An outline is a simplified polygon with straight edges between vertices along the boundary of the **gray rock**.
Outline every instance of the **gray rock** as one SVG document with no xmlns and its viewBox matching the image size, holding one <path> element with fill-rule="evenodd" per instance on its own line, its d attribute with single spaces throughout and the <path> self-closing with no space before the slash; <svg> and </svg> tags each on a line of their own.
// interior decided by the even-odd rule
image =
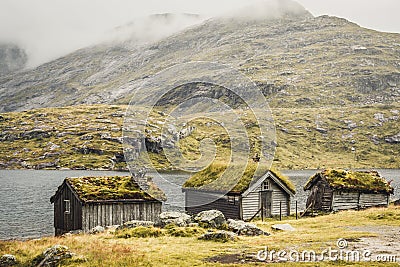
<svg viewBox="0 0 400 267">
<path fill-rule="evenodd" d="M 395 201 L 394 202 L 395 207 L 396 206 L 400 206 L 400 199 L 399 199 Z"/>
<path fill-rule="evenodd" d="M 203 211 L 197 214 L 194 219 L 200 226 L 208 228 L 219 228 L 224 224 L 226 223 L 225 217 L 221 211 L 215 210 L 210 210 L 206 211 Z"/>
<path fill-rule="evenodd" d="M 229 219 L 227 221 L 229 230 L 239 235 L 251 236 L 268 235 L 270 234 L 266 232 L 265 232 L 253 224 L 244 222 L 245 221 Z"/>
<path fill-rule="evenodd" d="M 188 215 L 188 214 L 177 212 L 164 212 L 160 214 L 159 217 L 160 222 L 159 223 L 161 227 L 163 227 L 169 224 L 173 224 L 182 227 L 184 227 L 189 226 L 187 225 L 191 223 L 191 216 Z"/>
<path fill-rule="evenodd" d="M 137 220 L 134 220 L 126 222 L 124 224 L 120 225 L 117 229 L 119 230 L 129 228 L 135 228 L 141 226 L 147 227 L 151 227 L 154 226 L 155 223 L 151 221 L 143 221 Z"/>
<path fill-rule="evenodd" d="M 33 261 L 33 265 L 38 266 L 36 267 L 47 266 L 58 266 L 62 260 L 66 259 L 71 258 L 75 255 L 74 254 L 70 252 L 68 247 L 60 245 L 56 245 L 52 247 L 45 250 L 40 256 L 35 258 Z"/>
<path fill-rule="evenodd" d="M 105 232 L 105 228 L 102 226 L 97 226 L 93 228 L 88 232 L 91 234 L 96 234 Z"/>
<path fill-rule="evenodd" d="M 320 127 L 317 127 L 316 130 L 317 131 L 323 134 L 329 133 L 328 132 L 328 130 Z"/>
<path fill-rule="evenodd" d="M 215 232 L 208 232 L 199 237 L 200 240 L 214 241 L 221 242 L 234 241 L 237 239 L 237 235 L 235 233 L 227 231 L 217 231 Z"/>
<path fill-rule="evenodd" d="M 29 140 L 32 139 L 38 139 L 49 138 L 51 134 L 43 130 L 38 129 L 34 129 L 34 130 L 24 132 L 20 134 L 20 138 L 23 139 Z"/>
<path fill-rule="evenodd" d="M 399 134 L 390 137 L 386 137 L 385 140 L 388 143 L 392 144 L 396 144 L 400 143 L 400 133 L 397 133 Z"/>
<path fill-rule="evenodd" d="M 8 254 L 4 254 L 6 255 L 1 256 L 0 261 L 0 266 L 2 266 L 3 267 L 16 265 L 18 263 L 16 257 L 14 255 Z"/>
<path fill-rule="evenodd" d="M 290 224 L 276 224 L 272 226 L 272 229 L 276 230 L 287 231 L 295 231 L 295 227 L 294 229 Z"/>
</svg>

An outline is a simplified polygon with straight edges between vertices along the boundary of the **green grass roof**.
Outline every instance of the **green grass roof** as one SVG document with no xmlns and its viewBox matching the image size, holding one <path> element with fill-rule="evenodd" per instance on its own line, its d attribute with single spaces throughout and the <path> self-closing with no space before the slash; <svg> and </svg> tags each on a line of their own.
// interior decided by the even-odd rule
<svg viewBox="0 0 400 267">
<path fill-rule="evenodd" d="M 393 193 L 394 190 L 387 181 L 387 180 L 380 176 L 378 172 L 374 171 L 352 171 L 338 170 L 328 169 L 323 171 L 312 176 L 307 183 L 304 188 L 306 190 L 310 189 L 313 185 L 318 179 L 323 178 L 327 181 L 330 187 L 337 190 L 343 190 L 365 192 L 380 192 Z"/>
<path fill-rule="evenodd" d="M 76 192 L 79 197 L 82 201 L 93 201 L 116 200 L 154 200 L 154 198 L 141 189 L 136 182 L 134 182 L 130 176 L 112 176 L 108 177 L 92 177 L 70 178 L 65 179 L 72 187 Z"/>
<path fill-rule="evenodd" d="M 222 175 L 227 168 L 225 164 L 214 163 L 205 169 L 197 173 L 191 177 L 183 184 L 183 188 L 190 189 L 196 189 L 208 191 L 216 191 L 236 193 L 242 193 L 248 189 L 254 177 L 258 178 L 263 176 L 268 170 L 263 168 L 257 169 L 258 164 L 250 163 L 248 164 L 243 174 L 237 183 L 229 177 L 237 177 L 239 171 L 243 169 L 239 166 L 234 166 L 225 177 L 225 179 L 221 178 Z M 295 193 L 295 187 L 291 181 L 276 170 L 270 170 L 292 193 Z M 218 184 L 213 182 L 218 179 Z"/>
</svg>

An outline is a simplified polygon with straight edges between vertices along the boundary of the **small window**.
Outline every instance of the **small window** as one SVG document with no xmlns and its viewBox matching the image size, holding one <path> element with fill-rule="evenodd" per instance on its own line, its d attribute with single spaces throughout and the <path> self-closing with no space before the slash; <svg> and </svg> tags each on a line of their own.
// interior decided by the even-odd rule
<svg viewBox="0 0 400 267">
<path fill-rule="evenodd" d="M 235 205 L 237 202 L 238 204 L 239 198 L 238 196 L 237 196 L 227 196 L 227 199 L 229 203 Z"/>
<path fill-rule="evenodd" d="M 265 191 L 270 190 L 270 182 L 271 181 L 267 180 L 263 182 L 262 185 L 262 190 Z"/>
<path fill-rule="evenodd" d="M 65 214 L 70 214 L 70 210 L 71 208 L 70 204 L 70 200 L 64 200 L 65 210 Z"/>
</svg>

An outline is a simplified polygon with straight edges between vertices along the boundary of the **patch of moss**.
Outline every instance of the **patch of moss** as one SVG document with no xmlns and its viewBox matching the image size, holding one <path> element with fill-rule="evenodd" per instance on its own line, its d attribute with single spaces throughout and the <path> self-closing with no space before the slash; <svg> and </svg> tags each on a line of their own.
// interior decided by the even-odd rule
<svg viewBox="0 0 400 267">
<path fill-rule="evenodd" d="M 92 177 L 70 178 L 66 179 L 68 183 L 72 186 L 80 198 L 84 201 L 109 200 L 129 199 L 144 200 L 155 200 L 153 198 L 139 187 L 130 176 L 112 176 L 110 177 Z"/>
<path fill-rule="evenodd" d="M 128 229 L 120 230 L 115 233 L 116 237 L 119 238 L 130 238 L 134 237 L 139 238 L 158 237 L 165 235 L 163 234 L 165 233 L 161 229 L 153 227 L 147 227 L 139 226 L 139 227 Z"/>
<path fill-rule="evenodd" d="M 365 192 L 380 192 L 393 193 L 394 189 L 390 185 L 385 178 L 381 177 L 378 172 L 374 171 L 349 171 L 343 170 L 327 169 L 320 173 L 318 173 L 311 177 L 305 186 L 305 190 L 313 184 L 315 180 L 321 177 L 325 178 L 328 183 L 332 188 L 342 190 L 356 191 Z"/>
<path fill-rule="evenodd" d="M 263 176 L 269 169 L 264 168 L 258 164 L 250 161 L 243 172 L 243 166 L 236 165 L 238 166 L 229 167 L 225 164 L 221 163 L 214 163 L 205 169 L 195 174 L 186 181 L 183 186 L 185 188 L 201 188 L 205 190 L 226 191 L 241 193 L 248 189 L 252 181 Z M 295 194 L 295 186 L 289 179 L 289 178 L 283 175 L 277 170 L 274 169 L 270 171 L 291 191 Z M 230 178 L 239 176 L 241 171 L 243 173 L 237 182 Z M 225 171 L 230 172 L 222 178 L 222 176 Z"/>
</svg>

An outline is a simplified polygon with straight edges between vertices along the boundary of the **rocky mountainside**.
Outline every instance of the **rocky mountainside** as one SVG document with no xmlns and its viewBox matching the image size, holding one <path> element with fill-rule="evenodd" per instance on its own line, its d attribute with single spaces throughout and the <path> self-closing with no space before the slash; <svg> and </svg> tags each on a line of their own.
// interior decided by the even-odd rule
<svg viewBox="0 0 400 267">
<path fill-rule="evenodd" d="M 27 61 L 27 56 L 24 50 L 14 44 L 0 44 L 0 76 L 8 74 L 15 71 L 21 70 L 24 68 Z"/>
<path fill-rule="evenodd" d="M 267 18 L 228 17 L 212 19 L 155 43 L 139 46 L 135 46 L 128 42 L 105 44 L 83 49 L 32 70 L 0 78 L 0 112 L 24 110 L 41 107 L 107 103 L 127 104 L 135 90 L 148 78 L 160 71 L 175 64 L 191 61 L 209 61 L 227 64 L 236 68 L 254 80 L 260 87 L 265 95 L 270 98 L 272 107 L 310 107 L 354 105 L 387 104 L 400 101 L 400 35 L 373 31 L 361 27 L 344 19 L 326 16 L 314 17 L 304 9 L 281 10 L 279 16 Z"/>
</svg>

